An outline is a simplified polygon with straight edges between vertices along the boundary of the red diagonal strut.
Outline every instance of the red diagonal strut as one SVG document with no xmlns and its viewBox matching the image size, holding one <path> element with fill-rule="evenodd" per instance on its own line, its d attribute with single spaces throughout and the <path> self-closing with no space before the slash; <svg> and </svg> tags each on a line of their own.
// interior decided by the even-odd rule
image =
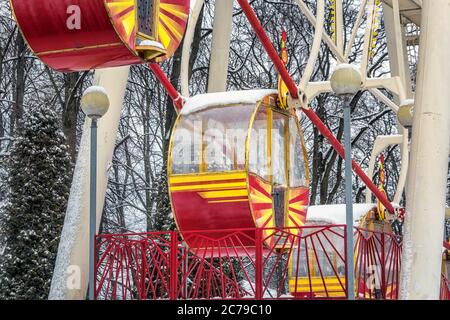
<svg viewBox="0 0 450 320">
<path fill-rule="evenodd" d="M 295 99 L 299 98 L 297 86 L 285 67 L 278 54 L 264 30 L 255 13 L 247 0 L 237 0 L 254 30 L 269 56 L 289 90 L 291 96 Z M 333 147 L 340 156 L 345 159 L 345 155 L 343 146 L 326 126 L 312 109 L 302 109 L 306 115 Z M 389 212 L 393 213 L 394 209 L 392 205 L 385 195 L 382 193 L 354 160 L 352 160 L 352 167 L 354 171 L 372 192 L 383 204 Z"/>
<path fill-rule="evenodd" d="M 149 66 L 157 78 L 161 83 L 164 87 L 173 101 L 177 112 L 181 110 L 183 106 L 183 102 L 182 98 L 180 94 L 172 84 L 165 73 L 164 72 L 157 63 L 150 63 Z"/>
</svg>

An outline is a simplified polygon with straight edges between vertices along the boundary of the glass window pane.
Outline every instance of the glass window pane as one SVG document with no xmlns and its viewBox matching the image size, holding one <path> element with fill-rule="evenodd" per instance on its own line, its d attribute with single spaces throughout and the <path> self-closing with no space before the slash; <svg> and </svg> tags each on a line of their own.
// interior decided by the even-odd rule
<svg viewBox="0 0 450 320">
<path fill-rule="evenodd" d="M 273 112 L 272 133 L 272 163 L 273 185 L 282 185 L 287 186 L 286 165 L 286 145 L 285 140 L 287 120 L 286 122 L 287 117 L 277 112 Z"/>
<path fill-rule="evenodd" d="M 236 105 L 218 108 L 209 109 L 201 113 L 202 120 L 204 124 L 203 143 L 204 141 L 204 158 L 208 172 L 218 172 L 234 170 L 243 170 L 245 167 L 245 147 L 250 119 L 255 109 L 255 105 L 251 104 L 245 105 Z"/>
<path fill-rule="evenodd" d="M 255 108 L 253 104 L 235 105 L 212 108 L 184 116 L 177 128 L 174 136 L 172 156 L 172 174 L 187 174 L 205 171 L 210 172 L 218 172 L 234 170 L 245 170 L 245 148 L 248 131 L 249 122 Z"/>
<path fill-rule="evenodd" d="M 201 144 L 201 127 L 202 123 L 198 117 L 193 116 L 184 119 L 180 122 L 176 129 L 173 140 L 172 159 L 172 174 L 186 174 L 199 172 L 199 166 L 200 162 L 199 157 L 200 153 L 198 148 Z"/>
<path fill-rule="evenodd" d="M 268 181 L 269 179 L 268 175 L 269 173 L 268 161 L 267 122 L 267 109 L 265 106 L 261 105 L 255 117 L 254 123 L 251 132 L 250 140 L 249 161 L 249 168 L 250 172 L 254 173 L 260 177 Z"/>
<path fill-rule="evenodd" d="M 295 119 L 291 118 L 290 121 L 290 159 L 289 163 L 290 168 L 289 172 L 290 176 L 290 180 L 289 187 L 297 187 L 306 186 L 305 163 L 302 142 L 300 133 Z"/>
</svg>

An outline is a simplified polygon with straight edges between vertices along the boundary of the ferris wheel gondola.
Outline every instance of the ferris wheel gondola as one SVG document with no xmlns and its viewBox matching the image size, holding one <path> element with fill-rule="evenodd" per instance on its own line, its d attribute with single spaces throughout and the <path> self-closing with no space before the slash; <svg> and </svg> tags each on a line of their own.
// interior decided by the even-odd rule
<svg viewBox="0 0 450 320">
<path fill-rule="evenodd" d="M 40 0 L 10 0 L 12 9 L 19 27 L 25 39 L 36 56 L 54 70 L 65 72 L 78 71 L 139 64 L 153 61 L 160 62 L 172 56 L 181 42 L 187 23 L 190 1 L 186 0 L 75 0 L 71 1 L 61 0 L 56 1 Z"/>
<path fill-rule="evenodd" d="M 236 92 L 215 93 L 196 96 L 188 100 L 181 112 L 174 129 L 171 141 L 169 155 L 169 188 L 174 215 L 179 229 L 190 250 L 198 250 L 204 245 L 190 236 L 192 231 L 201 230 L 203 235 L 213 239 L 218 239 L 224 235 L 213 232 L 217 230 L 232 230 L 262 228 L 269 228 L 266 233 L 271 234 L 271 228 L 301 227 L 306 220 L 306 213 L 309 199 L 308 164 L 302 132 L 297 117 L 281 107 L 276 90 L 257 90 Z M 239 237 L 243 249 L 251 251 L 255 245 L 254 232 Z M 277 247 L 270 240 L 266 240 L 266 246 Z"/>
</svg>

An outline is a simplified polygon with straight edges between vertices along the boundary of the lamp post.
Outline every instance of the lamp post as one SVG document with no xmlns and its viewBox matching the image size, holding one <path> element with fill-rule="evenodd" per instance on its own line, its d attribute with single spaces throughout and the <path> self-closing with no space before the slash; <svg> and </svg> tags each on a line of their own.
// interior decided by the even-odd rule
<svg viewBox="0 0 450 320">
<path fill-rule="evenodd" d="M 81 101 L 81 107 L 86 116 L 91 119 L 91 132 L 90 155 L 90 199 L 89 210 L 90 214 L 89 235 L 89 300 L 95 300 L 95 245 L 96 223 L 96 216 L 97 206 L 96 202 L 97 190 L 97 121 L 107 113 L 110 104 L 108 96 L 104 88 L 96 86 L 92 86 L 84 92 Z"/>
<path fill-rule="evenodd" d="M 347 275 L 346 279 L 347 287 L 347 295 L 349 300 L 355 300 L 354 283 L 354 251 L 353 228 L 353 211 L 352 188 L 352 167 L 351 144 L 351 108 L 350 104 L 353 96 L 361 89 L 362 83 L 362 78 L 358 69 L 348 64 L 342 64 L 337 67 L 331 77 L 331 86 L 334 92 L 343 99 L 344 105 L 344 137 L 345 141 L 344 145 L 345 153 L 345 172 L 346 226 Z"/>
</svg>

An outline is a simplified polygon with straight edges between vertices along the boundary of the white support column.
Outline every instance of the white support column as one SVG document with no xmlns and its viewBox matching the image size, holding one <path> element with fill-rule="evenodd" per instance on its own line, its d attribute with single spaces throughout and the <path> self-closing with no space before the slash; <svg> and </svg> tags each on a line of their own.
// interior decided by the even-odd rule
<svg viewBox="0 0 450 320">
<path fill-rule="evenodd" d="M 391 76 L 399 78 L 401 88 L 397 91 L 400 93 L 394 95 L 394 100 L 397 105 L 401 104 L 402 100 L 413 98 L 412 85 L 408 61 L 405 32 L 401 20 L 398 0 L 392 0 L 392 7 L 383 2 L 383 12 L 389 57 Z M 398 124 L 398 131 L 403 137 L 400 143 L 401 147 L 401 153 L 402 159 L 400 175 L 395 195 L 393 201 L 398 204 L 404 192 L 409 164 L 408 135 L 408 130 Z M 370 200 L 370 189 L 367 194 Z M 374 94 L 376 92 L 370 91 Z"/>
<path fill-rule="evenodd" d="M 450 37 L 446 36 L 450 33 L 450 0 L 423 0 L 422 5 L 422 16 L 420 40 L 419 63 L 415 110 L 412 138 L 410 168 L 407 192 L 407 220 L 404 241 L 401 286 L 401 299 L 439 299 L 441 256 L 444 226 L 446 187 L 448 164 L 450 101 L 449 81 L 450 77 Z"/>
<path fill-rule="evenodd" d="M 213 30 L 213 36 L 209 71 L 208 86 L 208 91 L 209 93 L 226 91 L 226 87 L 228 71 L 230 46 L 232 26 L 233 5 L 234 1 L 232 0 L 221 0 L 215 2 L 215 6 Z"/>
<path fill-rule="evenodd" d="M 89 224 L 89 162 L 90 120 L 86 118 L 75 170 L 63 229 L 59 245 L 57 258 L 49 295 L 49 299 L 64 300 L 75 300 L 85 299 L 88 285 L 89 250 L 88 246 Z M 97 228 L 98 229 L 102 214 L 108 179 L 108 169 L 111 163 L 116 139 L 129 71 L 129 67 L 106 69 L 96 71 L 93 84 L 104 87 L 108 93 L 110 101 L 110 107 L 108 112 L 98 123 L 98 155 Z"/>
<path fill-rule="evenodd" d="M 345 29 L 344 22 L 343 1 L 344 0 L 335 0 L 335 7 L 336 29 L 336 44 L 339 51 L 342 56 L 344 53 L 344 31 Z"/>
</svg>

